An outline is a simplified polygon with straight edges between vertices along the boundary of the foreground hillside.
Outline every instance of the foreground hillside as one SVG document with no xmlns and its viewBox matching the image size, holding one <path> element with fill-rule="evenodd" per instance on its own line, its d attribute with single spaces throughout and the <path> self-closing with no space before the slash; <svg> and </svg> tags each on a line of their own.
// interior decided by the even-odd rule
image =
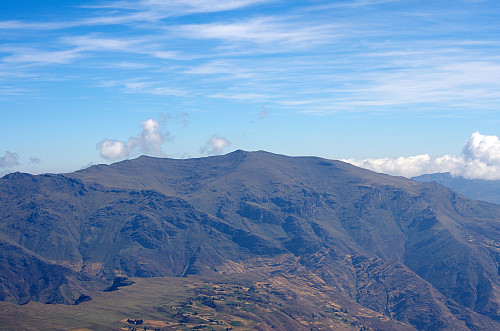
<svg viewBox="0 0 500 331">
<path fill-rule="evenodd" d="M 133 278 L 134 284 L 111 292 L 94 292 L 91 300 L 75 305 L 48 305 L 33 301 L 23 305 L 0 302 L 0 330 L 130 330 L 134 329 L 187 330 L 199 329 L 214 330 L 247 330 L 251 329 L 266 330 L 319 330 L 323 329 L 348 330 L 416 330 L 410 325 L 393 320 L 381 313 L 368 309 L 341 297 L 327 285 L 317 279 L 283 275 L 270 275 L 264 271 L 223 275 L 216 278 L 212 277 L 192 276 L 185 277 Z"/>
<path fill-rule="evenodd" d="M 263 152 L 237 151 L 223 156 L 184 160 L 143 157 L 110 165 L 99 165 L 71 174 L 34 176 L 17 173 L 0 178 L 0 261 L 4 267 L 0 272 L 0 300 L 6 301 L 4 321 L 26 312 L 22 306 L 46 307 L 37 303 L 19 306 L 31 300 L 43 303 L 72 304 L 85 297 L 111 296 L 110 292 L 100 293 L 117 277 L 184 277 L 184 286 L 194 277 L 202 277 L 215 292 L 228 276 L 227 286 L 241 286 L 246 294 L 230 292 L 233 299 L 216 297 L 199 302 L 199 307 L 220 308 L 228 324 L 237 307 L 258 300 L 265 302 L 253 307 L 282 317 L 257 321 L 250 312 L 238 315 L 242 324 L 254 328 L 278 327 L 297 329 L 301 327 L 367 329 L 487 330 L 500 329 L 500 275 L 500 206 L 467 199 L 435 183 L 425 184 L 375 173 L 341 162 L 309 157 L 289 157 Z M 173 311 L 157 311 L 153 319 L 173 322 Z M 99 304 L 95 298 L 75 306 L 76 311 Z M 283 289 L 268 290 L 262 287 L 263 283 L 275 284 L 274 279 Z M 234 311 L 222 309 L 222 302 L 234 301 Z M 270 292 L 262 297 L 248 289 Z M 128 292 L 142 282 L 118 290 Z M 165 302 L 175 300 L 165 294 Z"/>
</svg>

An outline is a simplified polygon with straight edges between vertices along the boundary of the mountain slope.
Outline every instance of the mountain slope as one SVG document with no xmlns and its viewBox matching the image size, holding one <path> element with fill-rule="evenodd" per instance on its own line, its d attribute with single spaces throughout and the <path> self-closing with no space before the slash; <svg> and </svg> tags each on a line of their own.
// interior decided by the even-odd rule
<svg viewBox="0 0 500 331">
<path fill-rule="evenodd" d="M 425 183 L 435 181 L 459 193 L 472 199 L 480 200 L 493 203 L 500 204 L 500 180 L 466 179 L 462 177 L 455 177 L 448 173 L 437 173 L 433 174 L 427 174 L 411 178 L 414 180 Z"/>
<path fill-rule="evenodd" d="M 6 238 L 28 251 L 100 284 L 117 276 L 137 277 L 203 275 L 211 278 L 223 274 L 245 274 L 257 269 L 261 275 L 296 277 L 297 281 L 314 278 L 332 288 L 344 302 L 353 302 L 420 329 L 438 330 L 499 329 L 500 275 L 500 206 L 467 199 L 438 184 L 422 184 L 403 178 L 378 174 L 341 162 L 309 157 L 289 157 L 263 152 L 237 151 L 223 156 L 184 160 L 142 157 L 109 165 L 94 166 L 71 174 L 33 176 L 13 173 L 0 179 L 0 229 Z M 32 299 L 45 300 L 33 295 Z"/>
</svg>

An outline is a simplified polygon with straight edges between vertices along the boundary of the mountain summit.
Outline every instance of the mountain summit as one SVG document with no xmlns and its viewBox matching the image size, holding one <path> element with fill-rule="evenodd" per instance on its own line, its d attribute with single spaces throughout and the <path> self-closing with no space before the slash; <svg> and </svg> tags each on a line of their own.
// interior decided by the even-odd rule
<svg viewBox="0 0 500 331">
<path fill-rule="evenodd" d="M 0 179 L 0 290 L 0 300 L 21 304 L 31 300 L 53 303 L 73 303 L 81 296 L 106 287 L 117 277 L 183 277 L 194 275 L 216 278 L 223 275 L 245 275 L 251 273 L 289 279 L 300 286 L 331 289 L 320 293 L 330 300 L 379 313 L 394 324 L 387 328 L 441 330 L 500 329 L 500 206 L 468 199 L 436 183 L 419 183 L 408 179 L 375 173 L 341 162 L 312 157 L 291 157 L 264 152 L 235 151 L 226 155 L 186 160 L 142 157 L 107 165 L 98 165 L 69 174 L 33 175 L 14 173 Z"/>
</svg>

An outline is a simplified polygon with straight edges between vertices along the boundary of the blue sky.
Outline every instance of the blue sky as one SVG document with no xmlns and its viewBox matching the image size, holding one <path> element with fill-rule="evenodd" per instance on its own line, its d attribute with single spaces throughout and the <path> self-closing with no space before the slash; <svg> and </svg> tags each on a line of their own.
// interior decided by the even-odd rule
<svg viewBox="0 0 500 331">
<path fill-rule="evenodd" d="M 334 159 L 343 159 L 374 170 L 407 176 L 434 171 L 449 171 L 470 177 L 500 179 L 500 2 L 484 0 L 426 1 L 384 0 L 322 1 L 238 0 L 216 1 L 179 0 L 97 1 L 16 0 L 0 2 L 0 175 L 14 171 L 35 173 L 73 171 L 92 164 L 107 163 L 144 154 L 180 158 L 226 153 L 236 149 L 262 150 L 291 155 L 311 155 Z"/>
</svg>

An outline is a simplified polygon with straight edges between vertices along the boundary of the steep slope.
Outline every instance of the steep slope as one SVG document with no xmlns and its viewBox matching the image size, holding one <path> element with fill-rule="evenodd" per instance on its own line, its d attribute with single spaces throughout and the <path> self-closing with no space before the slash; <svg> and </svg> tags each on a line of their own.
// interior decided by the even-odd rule
<svg viewBox="0 0 500 331">
<path fill-rule="evenodd" d="M 244 273 L 258 269 L 261 275 L 317 279 L 335 291 L 346 302 L 353 302 L 418 328 L 458 330 L 499 328 L 500 274 L 500 206 L 467 199 L 438 184 L 422 184 L 403 178 L 378 174 L 341 162 L 309 157 L 289 157 L 263 152 L 237 151 L 223 156 L 184 160 L 143 157 L 106 166 L 100 165 L 70 174 L 33 176 L 13 173 L 0 179 L 0 229 L 7 239 L 34 254 L 97 281 L 111 280 L 117 275 L 134 277 L 203 275 L 213 277 L 223 274 Z"/>
<path fill-rule="evenodd" d="M 243 240 L 250 237 L 254 246 L 259 242 L 259 238 L 197 210 L 182 198 L 170 197 L 154 191 L 107 188 L 97 184 L 85 185 L 80 181 L 59 175 L 34 176 L 22 174 L 12 174 L 3 178 L 0 187 L 5 196 L 0 214 L 2 234 L 20 247 L 56 264 L 62 265 L 89 276 L 109 278 L 122 275 L 141 277 L 162 276 L 183 276 L 197 259 L 201 258 L 208 265 L 217 265 L 229 259 L 245 258 L 250 255 L 240 251 L 237 237 L 233 241 L 228 239 L 239 236 Z M 264 247 L 266 251 L 272 248 Z"/>
<path fill-rule="evenodd" d="M 455 177 L 448 173 L 437 173 L 433 174 L 427 174 L 411 178 L 414 180 L 425 183 L 434 181 L 451 189 L 469 198 L 493 203 L 500 204 L 500 180 L 466 179 L 462 177 Z"/>
<path fill-rule="evenodd" d="M 77 274 L 72 270 L 62 265 L 49 261 L 18 245 L 5 238 L 0 238 L 0 264 L 2 267 L 0 274 L 0 301 L 5 301 L 24 304 L 31 300 L 41 301 L 45 303 L 61 303 L 72 304 L 79 298 L 81 294 L 92 288 L 88 278 L 82 275 Z"/>
</svg>

